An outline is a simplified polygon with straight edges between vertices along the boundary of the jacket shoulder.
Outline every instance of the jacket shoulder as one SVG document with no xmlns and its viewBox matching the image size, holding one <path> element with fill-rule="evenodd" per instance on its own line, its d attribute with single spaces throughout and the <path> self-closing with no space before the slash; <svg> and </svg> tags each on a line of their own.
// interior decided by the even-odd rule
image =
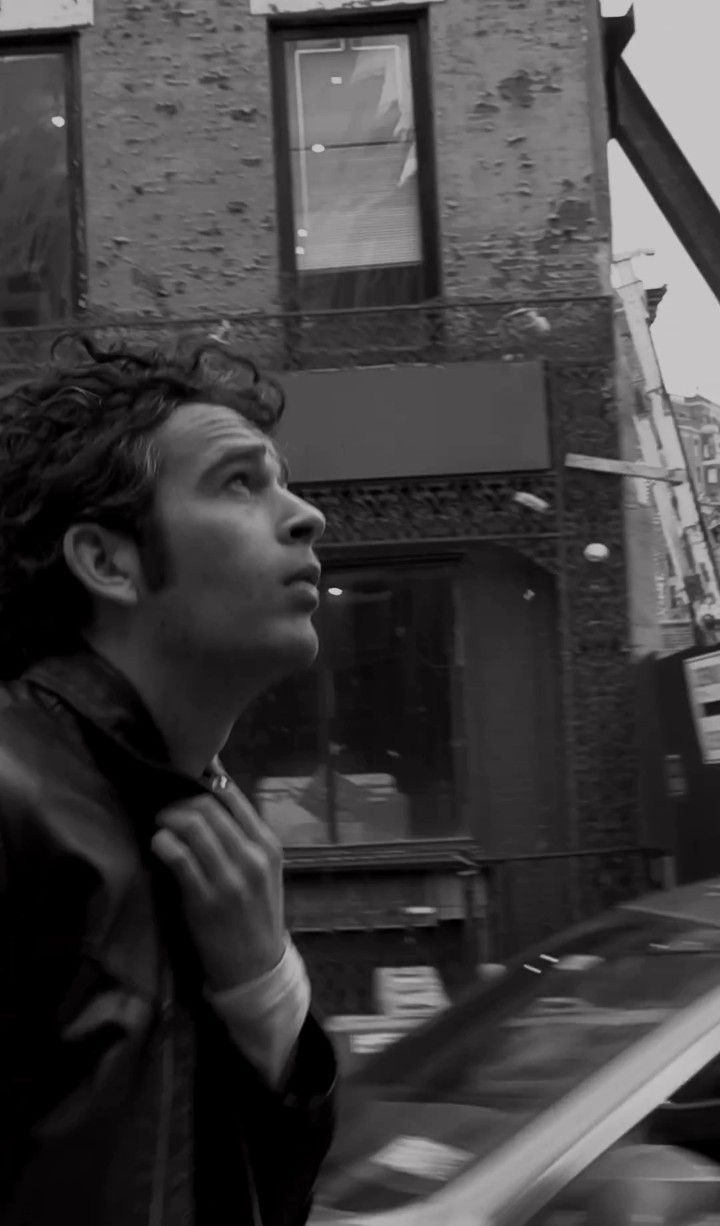
<svg viewBox="0 0 720 1226">
<path fill-rule="evenodd" d="M 40 779 L 56 770 L 61 774 L 67 769 L 69 762 L 87 757 L 80 734 L 65 721 L 57 718 L 42 706 L 29 700 L 16 700 L 5 696 L 0 702 L 0 796 L 9 799 L 26 794 L 32 796 Z"/>
<path fill-rule="evenodd" d="M 0 832 L 12 839 L 13 827 L 20 821 L 23 830 L 71 796 L 76 800 L 103 795 L 107 804 L 110 788 L 103 781 L 79 735 L 46 710 L 29 702 L 14 702 L 0 707 Z"/>
<path fill-rule="evenodd" d="M 65 960 L 82 948 L 126 984 L 148 995 L 154 993 L 155 923 L 150 878 L 133 831 L 131 819 L 111 781 L 104 775 L 80 736 L 64 727 L 64 720 L 28 701 L 0 707 L 0 843 L 5 891 L 14 899 L 23 932 L 35 936 L 36 944 L 49 951 L 57 945 Z"/>
</svg>

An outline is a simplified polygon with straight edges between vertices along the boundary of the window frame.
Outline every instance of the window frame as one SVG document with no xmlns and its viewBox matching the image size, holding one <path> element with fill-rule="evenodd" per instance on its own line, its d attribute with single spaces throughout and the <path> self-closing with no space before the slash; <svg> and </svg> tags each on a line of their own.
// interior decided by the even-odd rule
<svg viewBox="0 0 720 1226">
<path fill-rule="evenodd" d="M 331 303 L 315 308 L 303 303 L 303 283 L 313 290 L 327 285 L 330 298 L 333 286 L 347 285 L 348 292 L 367 273 L 376 273 L 380 292 L 387 284 L 389 292 L 375 295 L 361 306 L 382 307 L 430 302 L 441 295 L 439 214 L 438 203 L 428 17 L 427 9 L 412 9 L 401 14 L 381 15 L 376 10 L 339 20 L 337 14 L 308 21 L 306 13 L 293 17 L 286 15 L 268 22 L 268 33 L 273 120 L 278 248 L 281 298 L 286 309 L 297 311 L 309 309 L 332 310 Z M 300 39 L 345 38 L 402 34 L 408 36 L 418 167 L 419 218 L 423 261 L 419 264 L 420 294 L 412 299 L 392 293 L 393 283 L 397 283 L 398 273 L 392 266 L 379 265 L 340 273 L 336 270 L 315 270 L 306 274 L 298 271 L 295 253 L 295 221 L 288 108 L 288 84 L 285 60 L 286 43 Z"/>
<path fill-rule="evenodd" d="M 82 135 L 82 113 L 80 51 L 80 35 L 78 31 L 62 31 L 57 33 L 0 35 L 0 60 L 7 54 L 21 54 L 29 57 L 46 54 L 61 54 L 63 62 L 66 117 L 67 164 L 71 261 L 70 288 L 70 310 L 67 316 L 51 323 L 68 322 L 82 313 L 86 309 L 88 284 L 85 192 Z M 14 327 L 3 323 L 0 318 L 0 329 Z"/>
<path fill-rule="evenodd" d="M 315 843 L 287 843 L 284 847 L 285 862 L 302 872 L 331 868 L 414 863 L 430 866 L 450 863 L 458 848 L 484 845 L 491 855 L 506 854 L 497 837 L 498 826 L 481 836 L 478 824 L 478 804 L 482 801 L 473 772 L 471 741 L 477 734 L 466 704 L 468 678 L 467 647 L 471 624 L 463 610 L 463 572 L 483 564 L 487 549 L 497 558 L 498 551 L 505 552 L 505 543 L 471 534 L 450 539 L 442 538 L 420 544 L 408 541 L 380 542 L 361 546 L 356 542 L 322 542 L 318 550 L 323 566 L 325 584 L 333 572 L 344 571 L 365 572 L 389 567 L 395 572 L 436 570 L 448 572 L 452 594 L 452 649 L 448 682 L 453 735 L 453 826 L 427 835 L 413 833 L 407 840 L 351 843 L 334 842 L 328 822 L 326 841 Z M 553 846 L 562 846 L 569 822 L 565 789 L 565 742 L 568 715 L 560 668 L 554 699 L 553 733 L 556 749 L 552 756 L 553 778 L 542 795 L 553 798 L 556 820 L 548 834 Z M 557 618 L 552 623 L 552 651 L 560 667 L 561 647 Z M 228 758 L 227 766 L 240 783 L 251 795 L 255 780 L 243 776 Z M 548 572 L 556 614 L 560 595 L 555 576 Z M 327 648 L 319 622 L 320 657 Z M 294 487 L 301 495 L 312 498 L 312 488 Z M 523 554 L 509 548 L 508 555 L 527 562 Z M 541 574 L 546 569 L 540 565 L 532 563 Z M 248 760 L 254 758 L 251 746 Z"/>
</svg>

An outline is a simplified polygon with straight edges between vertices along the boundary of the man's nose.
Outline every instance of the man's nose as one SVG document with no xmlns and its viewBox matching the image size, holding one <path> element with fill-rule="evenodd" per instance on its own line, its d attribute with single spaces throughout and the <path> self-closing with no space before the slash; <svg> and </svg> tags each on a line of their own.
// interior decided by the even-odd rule
<svg viewBox="0 0 720 1226">
<path fill-rule="evenodd" d="M 326 529 L 326 519 L 324 515 L 317 507 L 296 495 L 291 495 L 296 505 L 289 527 L 290 534 L 294 541 L 301 540 L 311 545 L 317 544 Z"/>
</svg>

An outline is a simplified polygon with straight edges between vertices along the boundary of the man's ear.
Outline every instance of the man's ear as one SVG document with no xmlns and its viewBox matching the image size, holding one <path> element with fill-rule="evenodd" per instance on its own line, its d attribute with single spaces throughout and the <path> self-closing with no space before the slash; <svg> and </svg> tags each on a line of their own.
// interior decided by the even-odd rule
<svg viewBox="0 0 720 1226">
<path fill-rule="evenodd" d="M 136 605 L 142 589 L 142 571 L 137 546 L 128 538 L 94 523 L 82 523 L 71 526 L 66 532 L 63 541 L 64 558 L 70 570 L 92 597 L 99 600 L 108 601 L 117 606 L 130 607 Z"/>
</svg>

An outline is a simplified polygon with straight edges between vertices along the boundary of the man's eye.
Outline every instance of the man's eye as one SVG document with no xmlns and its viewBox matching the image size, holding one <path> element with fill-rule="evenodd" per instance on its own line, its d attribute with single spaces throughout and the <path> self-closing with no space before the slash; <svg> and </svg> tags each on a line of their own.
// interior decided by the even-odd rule
<svg viewBox="0 0 720 1226">
<path fill-rule="evenodd" d="M 238 485 L 248 489 L 251 480 L 249 472 L 237 472 L 230 476 L 226 484 L 231 487 Z"/>
</svg>

